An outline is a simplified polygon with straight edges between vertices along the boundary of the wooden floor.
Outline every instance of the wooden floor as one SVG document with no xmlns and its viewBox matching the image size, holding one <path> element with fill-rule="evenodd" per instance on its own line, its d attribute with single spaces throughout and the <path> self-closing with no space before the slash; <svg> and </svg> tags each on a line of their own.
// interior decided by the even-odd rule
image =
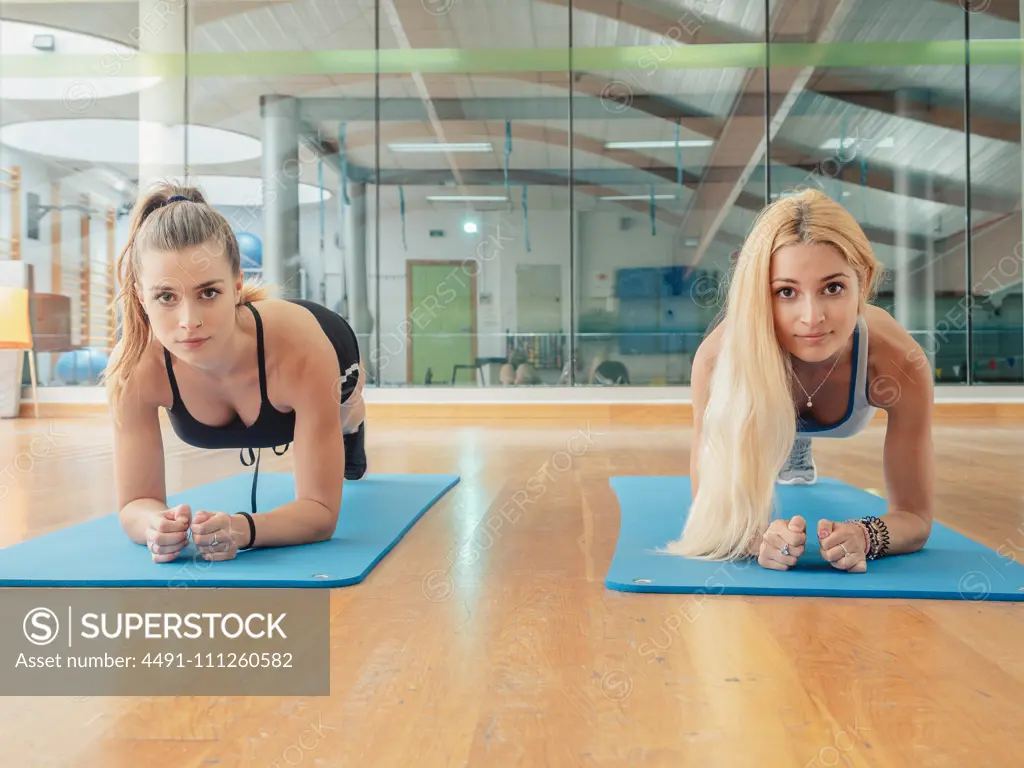
<svg viewBox="0 0 1024 768">
<path fill-rule="evenodd" d="M 812 766 L 1020 766 L 1020 728 L 1024 718 L 1024 604 L 1004 603 L 625 594 L 602 586 L 616 543 L 619 511 L 606 479 L 615 474 L 686 474 L 690 431 L 619 426 L 402 428 L 369 425 L 370 469 L 379 472 L 459 472 L 462 482 L 413 528 L 361 585 L 332 591 L 331 698 L 0 698 L 0 766 L 71 766 L 75 768 L 241 766 L 696 766 L 808 768 Z M 0 478 L 9 488 L 0 520 L 0 547 L 113 511 L 110 428 L 102 419 L 22 421 L 0 421 L 0 456 L 34 455 Z M 938 520 L 994 548 L 1015 549 L 1024 559 L 1024 430 L 1018 425 L 973 424 L 936 427 Z M 882 431 L 875 428 L 851 440 L 815 442 L 819 472 L 868 488 L 883 488 Z M 242 471 L 237 452 L 200 453 L 167 436 L 170 493 Z M 532 479 L 537 502 L 498 527 L 499 510 Z M 267 454 L 260 471 L 289 470 L 291 457 Z M 52 429 L 46 456 L 37 434 Z"/>
</svg>

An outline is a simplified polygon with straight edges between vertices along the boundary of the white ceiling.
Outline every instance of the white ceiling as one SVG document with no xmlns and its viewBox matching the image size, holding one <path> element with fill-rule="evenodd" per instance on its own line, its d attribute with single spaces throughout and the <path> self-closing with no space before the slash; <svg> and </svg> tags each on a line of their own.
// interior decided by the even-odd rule
<svg viewBox="0 0 1024 768">
<path fill-rule="evenodd" d="M 675 170 L 675 149 L 647 149 L 606 154 L 601 145 L 609 140 L 674 139 L 675 123 L 627 109 L 629 119 L 593 117 L 574 120 L 575 148 L 570 159 L 567 74 L 561 73 L 518 73 L 501 75 L 382 76 L 378 81 L 372 75 L 277 77 L 195 77 L 188 80 L 188 118 L 192 123 L 261 138 L 260 96 L 275 93 L 314 99 L 523 98 L 565 100 L 563 117 L 514 120 L 510 169 L 570 170 L 625 171 L 654 165 Z M 372 50 L 377 43 L 375 0 L 300 0 L 296 2 L 218 1 L 193 3 L 190 50 L 197 53 Z M 856 134 L 871 169 L 906 170 L 952 186 L 965 182 L 964 132 L 818 95 L 807 95 L 803 115 L 786 119 L 775 140 L 814 163 L 830 157 L 820 146 L 826 139 Z M 570 31 L 567 0 L 380 0 L 380 48 L 566 48 Z M 763 37 L 764 3 L 758 0 L 577 0 L 572 18 L 573 46 L 642 46 L 656 54 L 674 39 L 684 44 L 692 31 L 758 41 Z M 963 13 L 955 3 L 932 0 L 848 0 L 849 11 L 834 39 L 844 42 L 960 40 L 963 33 Z M 140 20 L 139 2 L 2 3 L 0 17 L 53 26 L 63 51 L 72 39 L 84 51 L 130 51 Z M 589 73 L 597 83 L 614 80 L 723 119 L 730 114 L 748 72 L 736 69 L 673 69 L 657 67 Z M 38 90 L 26 94 L 25 81 L 0 81 L 0 126 L 47 119 L 138 119 L 139 98 L 133 93 L 103 99 L 98 91 L 87 112 L 77 113 L 66 97 L 67 84 L 36 80 Z M 963 103 L 964 70 L 952 67 L 826 69 L 818 75 L 840 77 L 848 88 L 889 91 L 896 87 L 927 88 L 956 105 Z M 971 174 L 975 185 L 1012 200 L 1021 196 L 1020 132 L 1015 142 L 975 135 L 971 141 Z M 1019 67 L 976 67 L 970 73 L 972 108 L 1011 114 L 1019 127 L 1021 87 Z M 504 160 L 504 120 L 445 122 L 442 127 L 447 141 L 492 141 L 494 152 L 453 156 L 457 171 L 502 171 Z M 378 155 L 382 169 L 450 169 L 444 154 L 414 155 L 389 152 L 386 141 L 437 140 L 435 126 L 428 122 L 384 122 Z M 914 198 L 908 209 L 913 232 L 955 231 L 963 223 L 962 209 Z M 845 199 L 860 219 L 882 229 L 892 226 L 893 194 L 852 185 Z M 367 120 L 346 123 L 350 162 L 372 169 L 378 150 L 374 122 Z M 229 161 L 220 153 L 195 173 L 260 177 L 260 157 Z M 529 187 L 530 210 L 567 210 L 569 189 L 564 185 Z M 975 13 L 971 21 L 974 38 L 1020 38 L 1017 23 Z M 723 225 L 734 237 L 742 237 L 752 221 L 753 211 L 734 207 Z M 683 149 L 684 169 L 699 176 L 707 169 L 711 149 Z M 54 177 L 88 170 L 89 161 L 50 158 Z M 439 188 L 405 186 L 406 209 L 433 205 L 422 199 Z M 623 205 L 600 202 L 578 188 L 574 205 L 624 212 Z M 667 227 L 677 220 L 695 193 L 685 190 L 681 201 L 666 201 Z M 474 185 L 440 191 L 486 194 L 504 193 L 500 186 Z M 646 194 L 647 185 L 619 185 L 600 193 Z M 138 165 L 109 158 L 106 164 L 131 177 Z M 382 206 L 398 209 L 398 190 L 382 189 Z M 316 163 L 303 164 L 302 182 L 317 184 Z M 315 127 L 335 138 L 339 121 L 323 120 Z M 755 115 L 733 119 L 749 121 L 751 131 L 762 131 L 763 118 Z M 673 178 L 659 182 L 657 191 L 674 193 Z M 703 134 L 684 126 L 680 138 L 701 138 Z M 325 185 L 335 187 L 338 175 L 325 170 Z M 521 190 L 512 188 L 512 205 L 520 208 Z M 575 104 L 589 98 L 574 84 Z M 731 157 L 729 163 L 744 166 L 750 156 Z M 892 138 L 893 148 L 877 146 L 880 138 Z M 4 37 L 2 54 L 11 54 L 11 40 Z M 647 203 L 640 202 L 635 211 L 646 216 Z"/>
</svg>

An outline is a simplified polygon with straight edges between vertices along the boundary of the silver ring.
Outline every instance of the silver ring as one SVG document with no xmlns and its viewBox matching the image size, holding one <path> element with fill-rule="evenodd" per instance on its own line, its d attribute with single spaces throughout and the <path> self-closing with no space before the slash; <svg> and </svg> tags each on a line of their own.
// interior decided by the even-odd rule
<svg viewBox="0 0 1024 768">
<path fill-rule="evenodd" d="M 781 547 L 780 553 L 785 556 L 788 556 L 790 552 L 788 543 L 785 543 L 782 548 Z"/>
<path fill-rule="evenodd" d="M 217 537 L 217 533 L 215 530 L 211 544 L 214 546 L 216 546 L 218 542 Z"/>
<path fill-rule="evenodd" d="M 839 543 L 841 544 L 839 546 L 843 549 L 844 553 L 844 559 L 850 555 L 850 554 L 847 549 L 843 543 Z"/>
</svg>

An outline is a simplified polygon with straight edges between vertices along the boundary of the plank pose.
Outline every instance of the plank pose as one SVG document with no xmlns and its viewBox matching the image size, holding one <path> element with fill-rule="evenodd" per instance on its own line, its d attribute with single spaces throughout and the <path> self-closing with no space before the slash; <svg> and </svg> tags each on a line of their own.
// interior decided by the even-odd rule
<svg viewBox="0 0 1024 768">
<path fill-rule="evenodd" d="M 840 521 L 822 519 L 817 531 L 823 557 L 837 569 L 863 573 L 870 559 L 920 550 L 929 537 L 933 518 L 933 372 L 922 349 L 888 312 L 870 304 L 882 271 L 861 228 L 845 209 L 815 189 L 773 202 L 761 212 L 735 264 L 722 316 L 695 353 L 692 376 L 694 438 L 691 456 L 692 507 L 680 538 L 665 547 L 669 553 L 714 560 L 735 560 L 753 556 L 766 569 L 787 570 L 797 563 L 807 543 L 806 521 L 798 515 L 789 520 L 772 520 L 775 483 L 816 482 L 816 471 L 810 453 L 810 438 L 846 438 L 863 431 L 879 408 L 888 413 L 883 456 L 888 505 L 884 516 Z"/>
<path fill-rule="evenodd" d="M 161 184 L 139 199 L 133 211 L 129 239 L 117 262 L 122 332 L 104 376 L 115 426 L 114 444 L 118 507 L 123 528 L 131 539 L 150 548 L 154 562 L 174 561 L 190 537 L 206 560 L 226 560 L 245 548 L 295 545 L 329 539 L 337 528 L 344 479 L 360 480 L 366 472 L 363 389 L 365 376 L 355 334 L 343 318 L 313 301 L 270 299 L 266 288 L 244 279 L 238 242 L 227 220 L 194 188 Z M 259 464 L 254 450 L 295 446 L 295 500 L 257 515 L 233 510 L 191 510 L 186 504 L 168 508 L 159 409 L 165 408 L 173 431 L 188 445 L 211 449 L 240 448 L 243 465 Z M 257 475 L 253 475 L 252 506 L 255 514 Z"/>
</svg>

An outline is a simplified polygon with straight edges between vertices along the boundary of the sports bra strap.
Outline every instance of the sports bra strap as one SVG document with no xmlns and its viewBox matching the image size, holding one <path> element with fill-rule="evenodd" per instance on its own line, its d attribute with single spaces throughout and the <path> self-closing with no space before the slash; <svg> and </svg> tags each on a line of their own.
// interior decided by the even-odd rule
<svg viewBox="0 0 1024 768">
<path fill-rule="evenodd" d="M 169 351 L 165 346 L 164 351 L 165 364 L 173 396 L 173 404 L 176 404 L 180 402 L 180 395 L 175 376 L 174 376 L 171 356 Z"/>
<path fill-rule="evenodd" d="M 250 302 L 245 302 L 245 306 L 247 306 L 253 314 L 256 326 L 257 338 L 258 367 L 261 397 L 261 406 L 269 401 L 267 390 L 267 382 L 265 366 L 265 357 L 264 338 L 262 322 L 259 314 Z"/>
</svg>

